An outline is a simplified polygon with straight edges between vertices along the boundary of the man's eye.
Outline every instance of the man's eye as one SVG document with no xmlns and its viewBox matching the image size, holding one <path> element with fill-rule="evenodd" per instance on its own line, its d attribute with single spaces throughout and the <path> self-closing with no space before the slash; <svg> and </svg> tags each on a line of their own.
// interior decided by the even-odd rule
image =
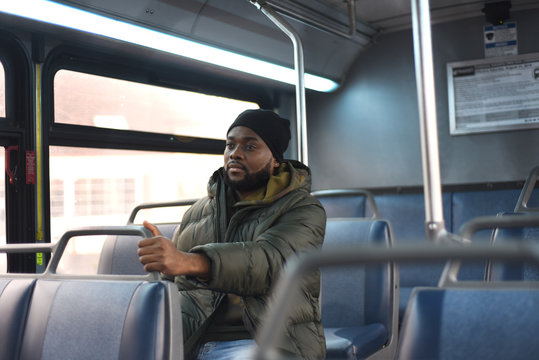
<svg viewBox="0 0 539 360">
<path fill-rule="evenodd" d="M 233 149 L 234 148 L 234 144 L 230 143 L 227 143 L 226 146 L 227 149 Z"/>
<path fill-rule="evenodd" d="M 245 148 L 248 150 L 252 150 L 256 149 L 256 146 L 251 144 L 247 144 Z"/>
</svg>

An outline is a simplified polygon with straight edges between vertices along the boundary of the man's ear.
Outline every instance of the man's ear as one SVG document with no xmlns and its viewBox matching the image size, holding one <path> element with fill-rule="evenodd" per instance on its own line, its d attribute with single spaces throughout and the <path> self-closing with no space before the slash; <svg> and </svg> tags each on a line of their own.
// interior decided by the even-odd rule
<svg viewBox="0 0 539 360">
<path fill-rule="evenodd" d="M 278 160 L 277 161 L 275 157 L 272 158 L 273 162 L 273 168 L 275 169 L 279 167 L 280 166 L 280 162 Z"/>
</svg>

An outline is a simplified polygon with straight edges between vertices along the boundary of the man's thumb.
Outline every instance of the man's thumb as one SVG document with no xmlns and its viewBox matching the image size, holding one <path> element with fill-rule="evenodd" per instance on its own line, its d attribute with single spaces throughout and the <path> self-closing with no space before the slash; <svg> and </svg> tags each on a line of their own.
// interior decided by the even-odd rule
<svg viewBox="0 0 539 360">
<path fill-rule="evenodd" d="M 145 220 L 143 223 L 143 226 L 149 230 L 155 236 L 162 236 L 162 234 L 158 228 L 156 226 Z"/>
</svg>

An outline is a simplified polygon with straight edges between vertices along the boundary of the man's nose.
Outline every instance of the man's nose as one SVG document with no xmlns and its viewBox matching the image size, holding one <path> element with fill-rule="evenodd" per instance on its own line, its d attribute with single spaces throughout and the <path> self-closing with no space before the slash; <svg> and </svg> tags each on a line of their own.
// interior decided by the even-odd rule
<svg viewBox="0 0 539 360">
<path fill-rule="evenodd" d="M 231 151 L 230 156 L 231 158 L 235 159 L 239 158 L 243 158 L 244 154 L 243 155 L 243 151 L 240 146 L 237 146 Z"/>
</svg>

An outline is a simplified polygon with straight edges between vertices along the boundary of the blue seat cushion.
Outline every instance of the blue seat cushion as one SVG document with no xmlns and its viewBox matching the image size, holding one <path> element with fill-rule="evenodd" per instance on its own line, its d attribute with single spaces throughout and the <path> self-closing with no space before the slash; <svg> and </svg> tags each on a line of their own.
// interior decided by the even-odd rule
<svg viewBox="0 0 539 360">
<path fill-rule="evenodd" d="M 335 328 L 325 328 L 324 330 L 326 339 L 327 359 L 360 359 L 365 358 L 383 347 L 388 339 L 388 332 L 386 327 L 379 323 L 362 326 Z"/>
</svg>

